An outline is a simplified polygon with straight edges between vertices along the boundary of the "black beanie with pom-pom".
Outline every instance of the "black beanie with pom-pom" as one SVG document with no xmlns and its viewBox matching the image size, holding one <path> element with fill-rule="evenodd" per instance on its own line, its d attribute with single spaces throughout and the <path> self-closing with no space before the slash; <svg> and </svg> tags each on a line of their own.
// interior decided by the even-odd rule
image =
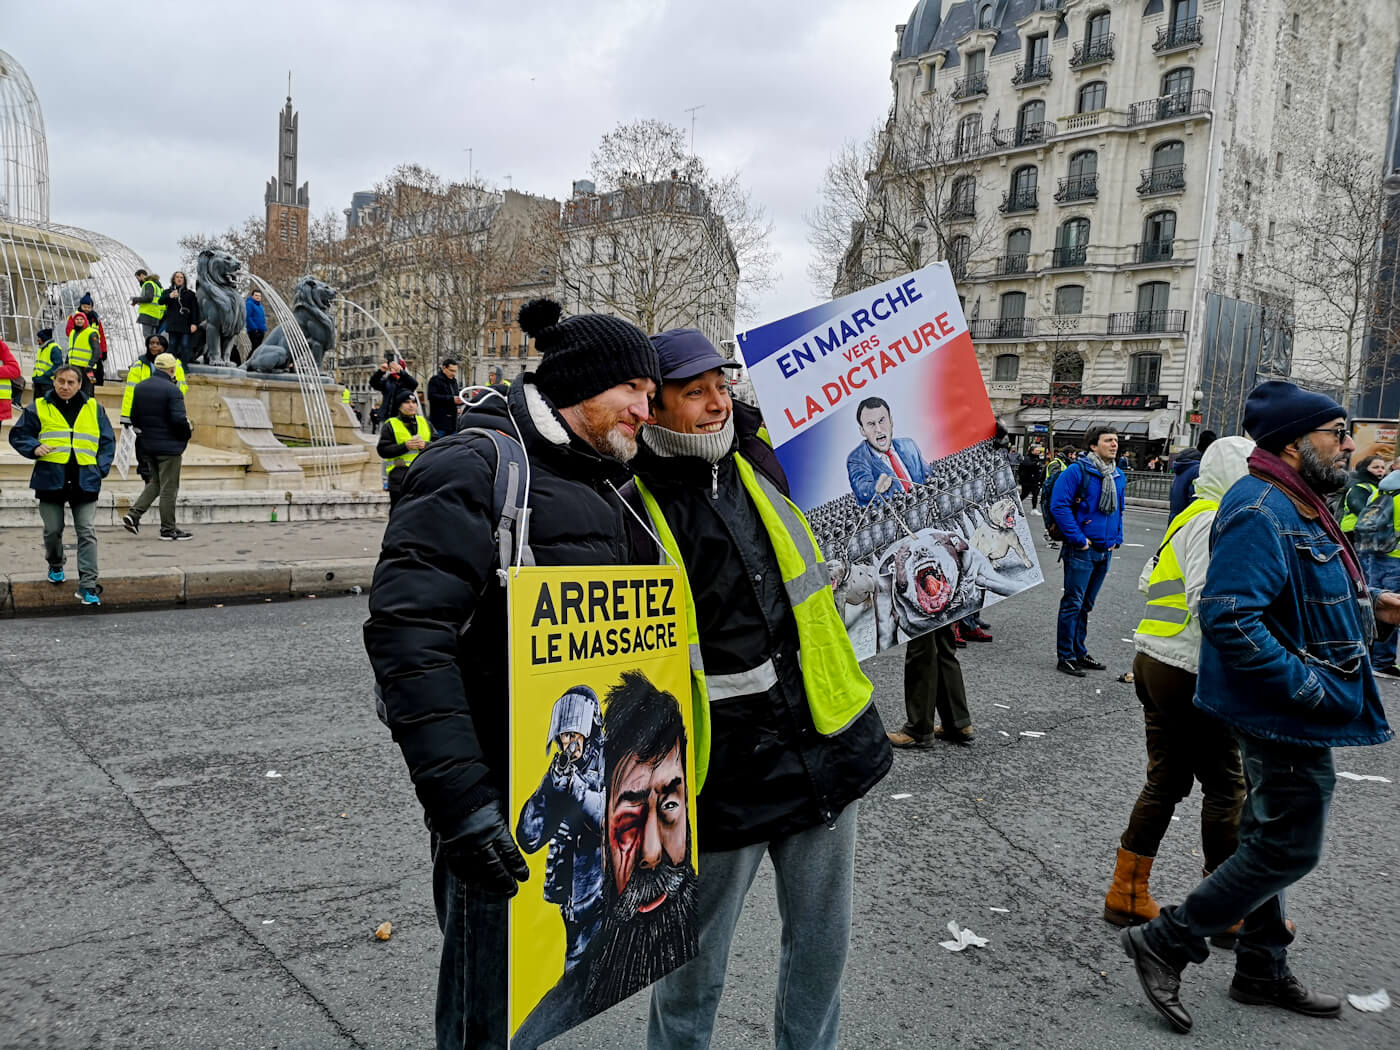
<svg viewBox="0 0 1400 1050">
<path fill-rule="evenodd" d="M 587 400 L 612 387 L 638 378 L 650 378 L 660 387 L 660 362 L 650 339 L 640 328 L 622 319 L 600 314 L 575 315 L 561 320 L 562 307 L 550 299 L 536 299 L 525 304 L 519 311 L 518 319 L 521 329 L 536 342 L 541 358 L 535 373 L 535 384 L 558 409 Z"/>
</svg>

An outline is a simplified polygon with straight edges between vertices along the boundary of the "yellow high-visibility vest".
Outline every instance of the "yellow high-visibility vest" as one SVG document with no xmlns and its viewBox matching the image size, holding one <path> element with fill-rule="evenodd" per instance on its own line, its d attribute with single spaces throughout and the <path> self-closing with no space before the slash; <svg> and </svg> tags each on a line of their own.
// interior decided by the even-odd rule
<svg viewBox="0 0 1400 1050">
<path fill-rule="evenodd" d="M 31 380 L 46 380 L 56 366 L 62 362 L 63 354 L 57 342 L 51 339 L 47 343 L 39 347 L 36 353 L 35 361 L 31 375 Z M 60 360 L 56 362 L 53 357 L 57 351 Z"/>
<path fill-rule="evenodd" d="M 39 443 L 50 446 L 50 453 L 37 458 L 42 462 L 66 464 L 74 455 L 79 466 L 95 466 L 101 436 L 97 400 L 88 397 L 71 428 L 59 409 L 45 398 L 41 398 L 34 404 L 40 423 Z"/>
<path fill-rule="evenodd" d="M 83 370 L 92 368 L 99 355 L 100 347 L 96 325 L 90 325 L 81 329 L 75 328 L 69 337 L 68 363 Z"/>
<path fill-rule="evenodd" d="M 1186 523 L 1199 514 L 1218 509 L 1219 502 L 1198 497 L 1171 522 L 1157 556 L 1157 561 L 1148 581 L 1147 614 L 1138 624 L 1137 633 L 1159 637 L 1170 637 L 1182 632 L 1190 619 L 1183 571 L 1171 543 L 1172 538 Z"/>
<path fill-rule="evenodd" d="M 775 554 L 797 628 L 800 648 L 799 661 L 809 710 L 816 730 L 825 736 L 835 736 L 847 728 L 870 706 L 873 687 L 861 670 L 831 591 L 829 573 L 814 536 L 798 508 L 767 478 L 736 454 L 734 460 L 741 482 L 757 510 Z M 665 551 L 681 572 L 687 614 L 698 791 L 704 784 L 710 749 L 709 691 L 701 651 L 693 597 L 679 547 L 658 503 L 640 478 L 634 480 Z"/>
<path fill-rule="evenodd" d="M 140 383 L 150 378 L 154 371 L 153 363 L 148 363 L 142 358 L 138 358 L 127 372 L 121 408 L 121 419 L 129 419 L 135 388 Z M 177 359 L 175 373 L 175 378 L 182 394 L 187 393 L 187 377 L 182 365 Z"/>
<path fill-rule="evenodd" d="M 148 288 L 152 289 L 152 297 L 150 303 L 144 302 L 138 304 L 138 314 L 151 318 L 157 322 L 163 318 L 166 308 L 158 303 L 163 290 L 159 283 L 149 278 L 142 285 L 143 291 Z"/>
<path fill-rule="evenodd" d="M 1359 515 L 1348 510 L 1340 520 L 1340 529 L 1344 532 L 1351 532 L 1355 530 Z M 1378 485 L 1364 482 L 1356 483 L 1368 492 L 1367 506 L 1379 497 Z"/>
<path fill-rule="evenodd" d="M 411 437 L 408 429 L 401 416 L 397 415 L 388 420 L 397 442 L 402 445 L 406 443 Z M 418 457 L 418 452 L 410 450 L 403 455 L 387 459 L 386 471 L 391 472 L 400 466 L 406 467 Z M 420 415 L 416 417 L 416 436 L 427 442 L 431 440 L 431 428 L 426 418 Z"/>
<path fill-rule="evenodd" d="M 347 386 L 342 392 L 342 402 L 347 405 L 352 404 L 352 396 L 350 391 Z"/>
</svg>

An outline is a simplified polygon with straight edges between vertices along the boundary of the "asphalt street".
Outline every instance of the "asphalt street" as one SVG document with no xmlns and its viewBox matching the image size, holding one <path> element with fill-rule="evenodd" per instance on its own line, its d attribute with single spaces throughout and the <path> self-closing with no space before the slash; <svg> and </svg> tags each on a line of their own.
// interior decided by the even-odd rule
<svg viewBox="0 0 1400 1050">
<path fill-rule="evenodd" d="M 0 950 L 0 1048 L 310 1048 L 430 1046 L 437 945 L 422 817 L 396 749 L 375 716 L 360 634 L 365 599 L 340 599 L 5 622 L 0 628 L 0 664 L 7 709 L 0 741 L 0 891 L 5 902 Z M 996 641 L 961 651 L 978 734 L 976 746 L 898 754 L 892 772 L 861 805 L 854 940 L 845 976 L 843 1047 L 965 1047 L 1162 1048 L 1186 1045 L 1150 1011 L 1101 911 L 1118 839 L 1145 769 L 1140 712 L 1131 688 L 1114 679 L 1131 664 L 1130 633 L 1142 611 L 1135 578 L 1165 528 L 1164 514 L 1129 512 L 1127 546 L 1116 558 L 1090 628 L 1090 650 L 1111 668 L 1079 681 L 1053 671 L 1059 568 L 1048 555 L 1047 584 L 988 611 Z M 1323 864 L 1289 896 L 1289 913 L 1299 926 L 1292 965 L 1307 982 L 1338 993 L 1400 992 L 1400 751 L 1390 746 L 1337 752 L 1338 769 L 1387 777 L 1390 782 L 1339 780 Z M 1232 959 L 1219 951 L 1187 976 L 1183 995 L 1195 1018 L 1194 1047 L 1372 1048 L 1400 1046 L 1400 1009 L 1321 1022 L 1227 1000 Z M 771 1048 L 779 927 L 770 867 L 758 875 L 734 944 L 715 1048 Z M 1196 798 L 1181 805 L 1153 874 L 1156 895 L 1177 901 L 1200 876 Z M 644 1046 L 645 995 L 641 994 L 551 1045 L 599 1050 Z M 887 726 L 903 722 L 901 653 L 867 664 Z M 955 954 L 939 946 L 953 920 L 990 941 Z M 1400 688 L 1382 683 L 1400 721 Z M 372 931 L 390 920 L 393 938 L 381 943 Z"/>
</svg>

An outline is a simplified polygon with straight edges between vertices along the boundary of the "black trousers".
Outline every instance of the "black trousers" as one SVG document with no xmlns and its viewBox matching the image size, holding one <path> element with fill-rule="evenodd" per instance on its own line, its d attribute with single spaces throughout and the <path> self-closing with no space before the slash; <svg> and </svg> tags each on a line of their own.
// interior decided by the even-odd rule
<svg viewBox="0 0 1400 1050">
<path fill-rule="evenodd" d="M 1177 803 L 1188 795 L 1198 780 L 1203 793 L 1201 827 L 1205 871 L 1213 871 L 1234 853 L 1238 844 L 1240 815 L 1245 796 L 1244 772 L 1237 742 L 1226 726 L 1193 706 L 1196 676 L 1138 652 L 1133 667 L 1135 689 L 1144 713 L 1148 760 L 1147 779 L 1133 809 L 1129 824 L 1121 839 L 1122 848 L 1141 856 L 1155 857 Z"/>
<path fill-rule="evenodd" d="M 1034 482 L 1022 481 L 1020 487 L 1020 499 L 1024 501 L 1029 498 L 1033 509 L 1038 505 L 1039 490 L 1041 486 L 1039 482 Z"/>
<path fill-rule="evenodd" d="M 906 645 L 904 683 L 907 722 L 904 730 L 917 739 L 929 738 L 935 729 L 935 714 L 945 730 L 963 729 L 971 724 L 962 672 L 957 658 L 953 627 L 948 625 L 913 639 Z"/>
</svg>

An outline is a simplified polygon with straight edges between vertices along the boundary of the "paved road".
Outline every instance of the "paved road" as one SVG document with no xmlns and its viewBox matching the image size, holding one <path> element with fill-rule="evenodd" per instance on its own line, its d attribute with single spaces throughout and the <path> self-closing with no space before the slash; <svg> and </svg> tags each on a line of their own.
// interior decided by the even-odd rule
<svg viewBox="0 0 1400 1050">
<path fill-rule="evenodd" d="M 363 598 L 106 616 L 96 630 L 83 619 L 14 620 L 0 627 L 0 671 L 9 687 L 0 753 L 0 890 L 6 905 L 0 951 L 0 1046 L 153 1048 L 428 1047 L 437 943 L 419 812 L 395 748 L 373 715 L 359 635 Z M 988 613 L 998 641 L 963 651 L 979 738 L 977 747 L 903 755 L 862 808 L 854 942 L 847 972 L 843 1045 L 851 1050 L 957 1044 L 964 1047 L 1165 1048 L 1185 1045 L 1150 1013 L 1100 911 L 1117 839 L 1142 775 L 1140 716 L 1130 688 L 1112 680 L 1130 661 L 1129 631 L 1141 612 L 1133 581 L 1165 524 L 1161 515 L 1130 513 L 1130 547 L 1117 560 L 1091 628 L 1091 649 L 1114 669 L 1078 682 L 1053 672 L 1053 585 L 1010 601 Z M 1399 751 L 1392 747 L 1339 752 L 1338 768 L 1386 776 L 1395 783 L 1339 781 L 1326 860 L 1289 901 L 1300 931 L 1294 963 L 1304 978 L 1340 992 L 1400 991 Z M 1400 1045 L 1400 1011 L 1315 1022 L 1228 1001 L 1229 957 L 1219 953 L 1187 978 L 1197 1047 L 1377 1048 Z M 761 871 L 735 943 L 716 1048 L 770 1047 L 778 931 L 770 868 Z M 1191 800 L 1166 839 L 1154 884 L 1160 897 L 1175 900 L 1192 886 L 1200 866 Z M 626 1050 L 643 1044 L 644 995 L 553 1044 L 592 1050 Z M 902 719 L 899 654 L 870 663 L 886 723 Z M 937 946 L 952 919 L 991 939 L 988 947 L 952 954 Z M 384 919 L 395 923 L 392 941 L 377 943 L 371 932 Z M 102 654 L 95 680 L 81 669 L 87 653 Z"/>
</svg>

